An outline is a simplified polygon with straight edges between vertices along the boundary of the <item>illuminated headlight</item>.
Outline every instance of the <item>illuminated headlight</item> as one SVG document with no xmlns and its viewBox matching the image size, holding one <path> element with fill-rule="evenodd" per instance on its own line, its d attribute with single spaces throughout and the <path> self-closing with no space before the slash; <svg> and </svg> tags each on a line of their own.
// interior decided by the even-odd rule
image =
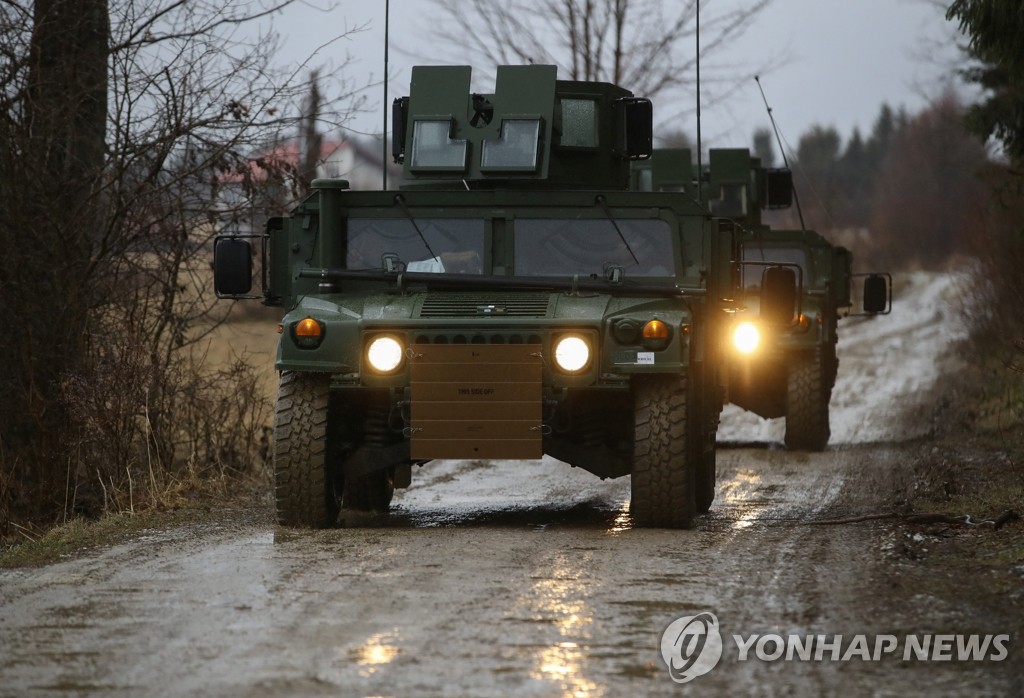
<svg viewBox="0 0 1024 698">
<path fill-rule="evenodd" d="M 761 332 L 755 324 L 748 322 L 743 322 L 736 326 L 732 336 L 734 347 L 741 353 L 746 354 L 750 354 L 756 351 L 761 341 Z"/>
<path fill-rule="evenodd" d="M 404 348 L 398 340 L 390 336 L 379 336 L 372 340 L 367 347 L 366 356 L 368 363 L 377 371 L 381 373 L 389 373 L 395 370 L 401 365 L 404 354 Z"/>
<path fill-rule="evenodd" d="M 556 342 L 554 352 L 555 362 L 562 370 L 571 373 L 579 372 L 589 364 L 591 351 L 587 342 L 579 336 L 564 336 Z"/>
</svg>

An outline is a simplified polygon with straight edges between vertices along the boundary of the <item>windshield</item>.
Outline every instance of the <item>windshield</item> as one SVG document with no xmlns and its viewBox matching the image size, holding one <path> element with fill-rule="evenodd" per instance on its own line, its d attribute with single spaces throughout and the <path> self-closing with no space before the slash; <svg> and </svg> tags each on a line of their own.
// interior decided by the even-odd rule
<svg viewBox="0 0 1024 698">
<path fill-rule="evenodd" d="M 535 276 L 603 275 L 609 265 L 622 266 L 626 278 L 674 276 L 674 256 L 671 227 L 666 221 L 658 219 L 616 219 L 615 224 L 605 219 L 531 219 L 517 218 L 515 222 L 515 275 Z"/>
<path fill-rule="evenodd" d="M 798 266 L 803 272 L 804 283 L 806 283 L 807 275 L 807 258 L 806 251 L 801 248 L 766 248 L 760 245 L 743 247 L 743 261 L 748 262 L 788 264 Z M 743 266 L 743 288 L 748 291 L 760 291 L 763 275 L 768 267 L 760 264 Z"/>
<path fill-rule="evenodd" d="M 415 218 L 415 225 L 407 218 L 392 219 L 370 218 L 349 218 L 348 223 L 346 269 L 379 269 L 383 267 L 382 256 L 386 254 L 396 254 L 410 272 L 423 272 L 479 274 L 483 273 L 485 245 L 485 225 L 482 219 Z"/>
</svg>

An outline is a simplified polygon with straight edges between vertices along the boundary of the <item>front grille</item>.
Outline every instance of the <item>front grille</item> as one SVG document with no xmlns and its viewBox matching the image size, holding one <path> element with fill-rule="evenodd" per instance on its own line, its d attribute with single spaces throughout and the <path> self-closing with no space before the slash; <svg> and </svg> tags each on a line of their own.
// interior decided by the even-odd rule
<svg viewBox="0 0 1024 698">
<path fill-rule="evenodd" d="M 520 317 L 543 318 L 548 316 L 550 295 L 545 293 L 431 293 L 426 296 L 419 312 L 420 318 L 485 317 Z"/>
<path fill-rule="evenodd" d="M 410 340 L 412 344 L 492 344 L 499 345 L 542 344 L 543 340 L 540 335 L 511 331 L 496 331 L 488 332 L 472 331 L 468 332 L 462 331 L 422 331 L 412 334 Z"/>
</svg>

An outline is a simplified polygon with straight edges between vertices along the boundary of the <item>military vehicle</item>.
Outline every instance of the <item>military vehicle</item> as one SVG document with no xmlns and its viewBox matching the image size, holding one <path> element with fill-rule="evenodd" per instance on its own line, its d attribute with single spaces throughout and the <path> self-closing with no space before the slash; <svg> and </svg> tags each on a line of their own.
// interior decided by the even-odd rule
<svg viewBox="0 0 1024 698">
<path fill-rule="evenodd" d="M 889 313 L 891 306 L 891 278 L 886 274 L 853 274 L 851 253 L 811 230 L 776 230 L 762 223 L 762 211 L 790 207 L 794 201 L 791 175 L 787 169 L 766 168 L 745 149 L 710 149 L 708 166 L 698 179 L 688 149 L 656 150 L 651 159 L 634 167 L 632 188 L 639 190 L 686 191 L 706 199 L 713 214 L 734 224 L 739 248 L 737 263 L 739 278 L 726 377 L 728 401 L 765 418 L 785 417 L 785 445 L 791 449 L 817 451 L 825 449 L 830 437 L 829 403 L 839 367 L 836 351 L 838 320 L 853 315 Z M 852 289 L 857 278 L 863 279 L 864 297 L 859 310 L 854 308 Z M 765 294 L 777 299 L 771 309 L 760 307 Z"/>
<path fill-rule="evenodd" d="M 723 400 L 723 343 L 735 305 L 737 229 L 685 195 L 630 191 L 630 160 L 648 157 L 652 149 L 652 103 L 612 84 L 557 80 L 555 66 L 500 66 L 493 94 L 473 93 L 469 66 L 414 67 L 409 96 L 395 100 L 393 154 L 403 166 L 404 184 L 395 191 L 353 191 L 340 179 L 317 179 L 310 195 L 285 216 L 271 218 L 257 241 L 263 257 L 262 293 L 252 294 L 253 242 L 244 236 L 223 236 L 215 242 L 215 287 L 221 298 L 257 297 L 284 310 L 276 367 L 280 371 L 273 448 L 278 522 L 284 525 L 320 527 L 335 524 L 340 509 L 387 510 L 395 487 L 409 486 L 413 468 L 437 459 L 475 459 L 539 459 L 543 453 L 604 478 L 631 476 L 631 517 L 637 526 L 686 528 L 713 500 L 715 436 Z"/>
</svg>

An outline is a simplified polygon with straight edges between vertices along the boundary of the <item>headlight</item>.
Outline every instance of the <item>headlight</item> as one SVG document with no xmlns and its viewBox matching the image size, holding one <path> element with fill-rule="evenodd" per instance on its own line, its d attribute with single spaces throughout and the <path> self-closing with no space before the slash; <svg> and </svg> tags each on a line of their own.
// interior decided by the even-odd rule
<svg viewBox="0 0 1024 698">
<path fill-rule="evenodd" d="M 732 337 L 734 346 L 741 354 L 750 354 L 754 352 L 758 349 L 761 338 L 761 334 L 758 328 L 754 323 L 748 322 L 742 322 L 734 328 Z"/>
<path fill-rule="evenodd" d="M 555 361 L 559 368 L 570 373 L 578 372 L 587 366 L 590 360 L 590 348 L 586 341 L 580 337 L 571 335 L 563 337 L 557 341 L 554 351 Z"/>
<path fill-rule="evenodd" d="M 383 373 L 390 373 L 401 365 L 404 354 L 403 346 L 398 340 L 390 336 L 379 336 L 372 340 L 367 347 L 366 356 L 368 363 L 377 371 Z"/>
</svg>

